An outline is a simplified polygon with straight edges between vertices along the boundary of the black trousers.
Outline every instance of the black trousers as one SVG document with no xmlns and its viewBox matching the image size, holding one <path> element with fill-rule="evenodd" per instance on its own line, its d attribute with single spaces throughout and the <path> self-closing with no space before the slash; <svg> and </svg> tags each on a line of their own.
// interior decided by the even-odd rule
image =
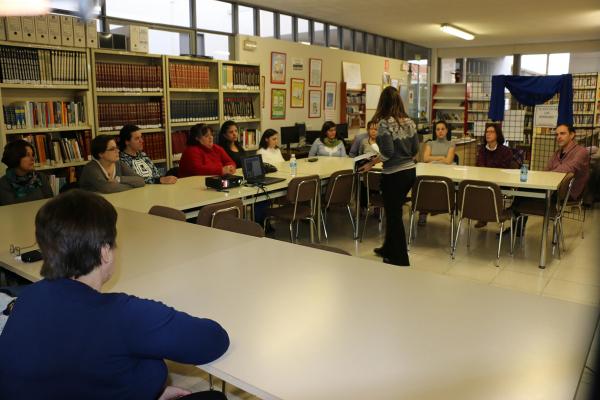
<svg viewBox="0 0 600 400">
<path fill-rule="evenodd" d="M 406 236 L 402 217 L 403 211 L 402 207 L 406 200 L 407 195 L 414 183 L 416 178 L 416 169 L 412 168 L 391 174 L 383 174 L 381 186 L 385 212 L 386 222 L 386 229 L 383 250 L 384 261 L 400 266 L 410 266 L 407 248 Z"/>
</svg>

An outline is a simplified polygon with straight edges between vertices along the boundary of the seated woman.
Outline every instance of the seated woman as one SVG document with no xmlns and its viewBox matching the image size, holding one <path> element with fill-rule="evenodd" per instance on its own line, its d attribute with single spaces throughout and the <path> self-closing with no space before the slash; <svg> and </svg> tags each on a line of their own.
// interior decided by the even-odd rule
<svg viewBox="0 0 600 400">
<path fill-rule="evenodd" d="M 444 120 L 440 120 L 435 125 L 435 139 L 426 143 L 424 147 L 423 160 L 425 163 L 444 164 L 450 164 L 454 163 L 455 150 L 455 146 L 448 138 L 448 125 Z M 427 213 L 421 212 L 419 214 L 418 225 L 423 226 L 426 224 L 427 217 Z"/>
<path fill-rule="evenodd" d="M 120 160 L 126 164 L 138 175 L 144 178 L 146 184 L 160 183 L 163 184 L 171 184 L 176 183 L 177 179 L 175 176 L 161 176 L 159 171 L 149 157 L 143 151 L 144 142 L 141 129 L 134 125 L 125 125 L 121 128 L 119 138 Z"/>
<path fill-rule="evenodd" d="M 377 143 L 377 133 L 378 125 L 376 121 L 370 120 L 367 125 L 367 137 L 363 138 L 360 144 L 359 152 L 358 154 L 360 155 L 368 153 L 374 153 L 379 154 L 379 147 Z"/>
<path fill-rule="evenodd" d="M 262 155 L 263 162 L 271 164 L 277 164 L 275 163 L 285 162 L 278 144 L 279 143 L 278 132 L 273 129 L 267 129 L 262 135 L 259 144 L 259 148 L 256 153 Z"/>
<path fill-rule="evenodd" d="M 326 121 L 323 125 L 321 131 L 321 136 L 313 142 L 312 146 L 309 152 L 309 157 L 318 156 L 323 156 L 346 157 L 346 152 L 344 142 L 337 137 L 336 124 L 330 121 Z"/>
<path fill-rule="evenodd" d="M 113 137 L 105 135 L 99 135 L 92 140 L 91 149 L 93 160 L 84 166 L 79 183 L 82 189 L 104 193 L 112 193 L 124 191 L 135 188 L 144 186 L 144 178 L 138 175 L 124 163 L 119 160 L 119 150 Z"/>
<path fill-rule="evenodd" d="M 218 137 L 218 145 L 222 147 L 230 158 L 235 162 L 237 168 L 241 168 L 241 159 L 246 156 L 246 152 L 241 143 L 238 139 L 239 137 L 237 124 L 233 121 L 229 120 L 229 121 L 224 122 L 220 129 Z"/>
<path fill-rule="evenodd" d="M 235 173 L 236 167 L 235 162 L 230 158 L 222 147 L 214 143 L 213 130 L 208 125 L 202 124 L 196 124 L 191 129 L 188 137 L 187 146 L 182 155 L 179 165 L 179 177 L 195 176 L 220 175 L 231 174 Z"/>
<path fill-rule="evenodd" d="M 192 364 L 204 364 L 215 360 L 225 353 L 229 345 L 229 335 L 217 322 L 192 316 L 157 301 L 143 299 L 122 293 L 102 293 L 102 287 L 111 277 L 114 271 L 117 211 L 107 200 L 97 194 L 74 189 L 47 202 L 38 212 L 35 219 L 36 239 L 44 258 L 41 273 L 44 279 L 23 289 L 17 300 L 0 338 L 0 399 L 26 398 L 115 399 L 175 399 L 190 393 L 185 390 L 166 385 L 168 371 L 163 359 Z"/>
<path fill-rule="evenodd" d="M 52 197 L 53 193 L 46 176 L 42 174 L 37 173 L 34 168 L 34 148 L 30 143 L 21 139 L 10 142 L 5 146 L 2 158 L 2 162 L 8 167 L 5 174 L 0 180 L 0 206 L 43 199 Z"/>
<path fill-rule="evenodd" d="M 487 123 L 485 129 L 485 135 L 477 155 L 476 166 L 482 167 L 499 168 L 510 168 L 513 158 L 512 152 L 510 148 L 504 145 L 505 140 L 500 125 L 492 123 Z M 481 228 L 487 225 L 487 223 L 479 220 L 475 225 L 476 228 Z"/>
</svg>

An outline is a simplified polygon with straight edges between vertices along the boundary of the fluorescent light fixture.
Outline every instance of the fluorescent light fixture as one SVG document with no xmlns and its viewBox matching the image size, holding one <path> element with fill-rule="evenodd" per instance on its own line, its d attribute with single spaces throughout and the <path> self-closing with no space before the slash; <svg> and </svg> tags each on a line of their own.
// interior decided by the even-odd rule
<svg viewBox="0 0 600 400">
<path fill-rule="evenodd" d="M 299 42 L 304 45 L 311 45 L 310 42 L 303 41 Z"/>
<path fill-rule="evenodd" d="M 0 0 L 0 15 L 5 16 L 27 16 L 44 15 L 50 12 L 50 0 L 21 0 L 17 1 L 13 0 Z"/>
<path fill-rule="evenodd" d="M 476 37 L 474 35 L 470 33 L 453 26 L 449 24 L 442 24 L 440 28 L 443 32 L 456 36 L 465 40 L 472 40 Z"/>
</svg>

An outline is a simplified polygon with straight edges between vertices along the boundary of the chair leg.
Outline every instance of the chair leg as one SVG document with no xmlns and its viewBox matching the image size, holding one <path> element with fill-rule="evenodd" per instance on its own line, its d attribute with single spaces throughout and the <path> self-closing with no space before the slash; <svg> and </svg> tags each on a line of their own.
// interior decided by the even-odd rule
<svg viewBox="0 0 600 400">
<path fill-rule="evenodd" d="M 516 233 L 513 230 L 513 219 L 511 216 L 510 221 L 510 239 L 509 237 L 510 243 L 510 255 L 512 256 L 514 252 L 514 243 L 513 238 Z"/>
<path fill-rule="evenodd" d="M 498 245 L 497 255 L 496 262 L 496 266 L 499 267 L 500 252 L 501 250 L 502 239 L 504 228 L 504 222 L 503 222 L 501 223 L 500 224 L 500 231 Z"/>
<path fill-rule="evenodd" d="M 378 227 L 380 233 L 381 232 L 383 227 L 383 207 L 380 207 L 379 210 L 379 223 Z"/>
<path fill-rule="evenodd" d="M 315 232 L 316 230 L 316 224 L 314 218 L 310 217 L 307 219 L 310 221 L 311 227 Z M 311 243 L 314 243 L 314 236 L 312 233 L 310 236 Z"/>
<path fill-rule="evenodd" d="M 328 235 L 326 227 L 327 210 L 323 210 L 321 214 L 321 220 L 323 228 L 324 235 L 326 240 L 328 239 Z"/>
<path fill-rule="evenodd" d="M 454 259 L 459 236 L 461 226 L 462 222 L 462 218 L 459 218 L 458 224 L 455 237 L 453 248 L 453 250 L 451 254 L 452 259 Z"/>
<path fill-rule="evenodd" d="M 296 242 L 298 241 L 299 233 L 300 220 L 296 220 L 296 229 L 295 238 Z"/>
<path fill-rule="evenodd" d="M 290 221 L 289 225 L 290 237 L 291 243 L 294 243 L 293 225 L 293 221 Z"/>
<path fill-rule="evenodd" d="M 562 221 L 562 217 L 559 221 L 560 235 L 560 237 L 562 249 L 564 252 L 566 249 L 565 245 L 563 228 Z"/>
<path fill-rule="evenodd" d="M 360 238 L 360 242 L 362 242 L 366 229 L 367 221 L 370 209 L 371 208 L 367 206 L 367 207 L 364 220 L 363 227 Z"/>
<path fill-rule="evenodd" d="M 347 204 L 346 207 L 351 222 L 353 235 L 354 235 L 355 229 L 355 223 L 350 206 L 350 205 Z"/>
<path fill-rule="evenodd" d="M 557 230 L 556 221 L 555 219 L 553 224 L 552 241 L 552 254 L 554 257 L 555 253 L 557 240 Z"/>
<path fill-rule="evenodd" d="M 411 245 L 413 237 L 414 221 L 414 216 L 415 212 L 411 209 L 410 211 L 409 226 L 409 231 L 407 244 L 407 248 L 410 249 L 410 245 Z"/>
<path fill-rule="evenodd" d="M 450 213 L 450 247 L 451 253 L 453 252 L 454 234 L 454 214 L 452 213 Z"/>
<path fill-rule="evenodd" d="M 470 248 L 470 244 L 471 230 L 471 219 L 467 219 L 467 247 Z"/>
</svg>

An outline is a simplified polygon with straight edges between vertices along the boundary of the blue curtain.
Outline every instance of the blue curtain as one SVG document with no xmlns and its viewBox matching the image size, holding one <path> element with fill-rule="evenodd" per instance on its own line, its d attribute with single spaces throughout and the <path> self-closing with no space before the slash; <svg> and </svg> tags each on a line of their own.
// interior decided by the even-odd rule
<svg viewBox="0 0 600 400">
<path fill-rule="evenodd" d="M 568 124 L 573 124 L 572 99 L 573 94 L 572 85 L 572 74 L 563 74 L 565 75 L 531 77 L 525 76 L 497 75 L 492 77 L 492 89 L 488 117 L 494 121 L 498 121 L 503 120 L 504 114 L 504 88 L 506 87 L 515 98 L 521 103 L 525 105 L 532 106 L 543 103 L 553 97 L 556 93 L 560 94 L 558 109 L 558 119 L 557 124 L 565 123 Z"/>
</svg>

